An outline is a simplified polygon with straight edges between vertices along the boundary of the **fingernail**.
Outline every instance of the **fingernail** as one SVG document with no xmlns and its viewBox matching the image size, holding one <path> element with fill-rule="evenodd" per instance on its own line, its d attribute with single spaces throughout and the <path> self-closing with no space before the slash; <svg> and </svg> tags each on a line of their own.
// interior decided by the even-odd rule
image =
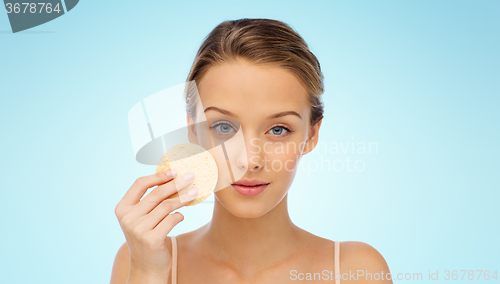
<svg viewBox="0 0 500 284">
<path fill-rule="evenodd" d="M 185 181 L 191 181 L 194 177 L 194 173 L 192 172 L 188 172 L 190 173 L 185 174 L 183 177 Z"/>
<path fill-rule="evenodd" d="M 197 195 L 198 191 L 198 190 L 197 188 L 193 188 L 191 189 L 186 193 L 191 197 L 193 197 Z"/>
<path fill-rule="evenodd" d="M 171 177 L 175 177 L 177 175 L 177 171 L 176 170 L 172 170 L 171 169 L 170 174 Z"/>
</svg>

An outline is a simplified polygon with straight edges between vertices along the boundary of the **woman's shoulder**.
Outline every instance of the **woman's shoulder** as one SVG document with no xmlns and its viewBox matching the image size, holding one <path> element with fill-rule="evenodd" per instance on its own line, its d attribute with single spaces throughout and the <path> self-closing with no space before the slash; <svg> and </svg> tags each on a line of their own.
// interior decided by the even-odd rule
<svg viewBox="0 0 500 284">
<path fill-rule="evenodd" d="M 345 273 L 349 274 L 349 270 L 355 274 L 358 270 L 362 270 L 365 276 L 361 276 L 365 281 L 364 277 L 370 273 L 373 275 L 377 272 L 381 277 L 382 273 L 385 275 L 390 272 L 386 261 L 380 252 L 372 246 L 366 243 L 358 241 L 341 241 L 340 244 L 340 255 L 341 273 Z M 391 284 L 391 281 L 387 282 Z"/>
<path fill-rule="evenodd" d="M 384 260 L 380 252 L 371 245 L 364 242 L 356 241 L 341 241 L 340 244 L 341 252 L 345 260 L 357 257 L 362 257 L 366 259 L 375 260 Z"/>
<path fill-rule="evenodd" d="M 116 254 L 113 265 L 110 282 L 111 284 L 120 283 L 126 283 L 128 279 L 130 266 L 129 268 L 130 257 L 128 245 L 126 240 L 119 248 Z"/>
</svg>

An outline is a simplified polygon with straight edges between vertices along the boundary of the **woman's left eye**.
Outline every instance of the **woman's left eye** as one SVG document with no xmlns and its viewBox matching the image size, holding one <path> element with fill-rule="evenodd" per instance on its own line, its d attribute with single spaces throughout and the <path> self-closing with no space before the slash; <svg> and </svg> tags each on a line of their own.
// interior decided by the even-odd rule
<svg viewBox="0 0 500 284">
<path fill-rule="evenodd" d="M 287 133 L 291 132 L 291 130 L 283 126 L 275 126 L 269 131 L 273 134 L 279 136 L 286 136 L 281 134 L 286 133 Z M 287 132 L 284 132 L 285 131 Z"/>
</svg>

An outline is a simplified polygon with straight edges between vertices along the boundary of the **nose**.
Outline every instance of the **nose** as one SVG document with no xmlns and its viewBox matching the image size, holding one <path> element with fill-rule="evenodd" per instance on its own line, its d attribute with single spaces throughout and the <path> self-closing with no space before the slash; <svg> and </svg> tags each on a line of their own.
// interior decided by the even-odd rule
<svg viewBox="0 0 500 284">
<path fill-rule="evenodd" d="M 262 156 L 263 154 L 262 147 L 260 139 L 254 136 L 245 135 L 245 151 L 242 151 L 238 156 L 236 162 L 237 167 L 242 170 L 247 171 L 260 171 L 264 167 L 263 162 L 265 161 Z"/>
</svg>

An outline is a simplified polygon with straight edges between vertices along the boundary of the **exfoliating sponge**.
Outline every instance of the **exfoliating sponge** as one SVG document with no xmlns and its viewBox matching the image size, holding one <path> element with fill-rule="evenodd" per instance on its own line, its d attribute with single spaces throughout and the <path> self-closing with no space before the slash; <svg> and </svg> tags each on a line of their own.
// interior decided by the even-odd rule
<svg viewBox="0 0 500 284">
<path fill-rule="evenodd" d="M 205 200 L 213 193 L 217 183 L 218 177 L 218 169 L 214 157 L 205 149 L 197 144 L 187 143 L 179 144 L 167 150 L 160 160 L 156 169 L 156 173 L 174 169 L 178 172 L 175 178 L 183 175 L 189 172 L 194 172 L 195 176 L 193 181 L 187 186 L 176 193 L 168 197 L 169 199 L 177 197 L 188 191 L 192 188 L 196 187 L 198 190 L 197 197 L 185 206 L 190 206 L 195 205 Z"/>
</svg>

